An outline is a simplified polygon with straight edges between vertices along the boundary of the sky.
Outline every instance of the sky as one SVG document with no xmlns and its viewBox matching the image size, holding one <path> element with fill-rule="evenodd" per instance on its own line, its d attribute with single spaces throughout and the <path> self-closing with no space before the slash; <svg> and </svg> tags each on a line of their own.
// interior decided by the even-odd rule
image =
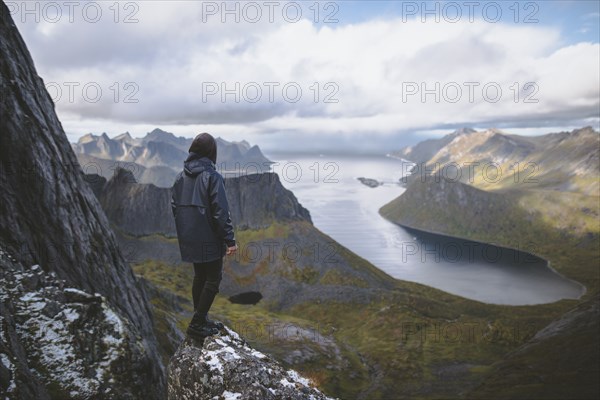
<svg viewBox="0 0 600 400">
<path fill-rule="evenodd" d="M 466 126 L 478 129 L 499 128 L 511 133 L 533 135 L 572 129 L 589 125 L 598 129 L 600 122 L 600 1 L 392 1 L 225 1 L 153 1 L 68 2 L 5 1 L 31 53 L 39 75 L 44 79 L 70 142 L 89 132 L 114 136 L 127 131 L 137 138 L 157 127 L 188 138 L 205 131 L 229 140 L 246 140 L 268 151 L 329 151 L 383 153 Z"/>
</svg>

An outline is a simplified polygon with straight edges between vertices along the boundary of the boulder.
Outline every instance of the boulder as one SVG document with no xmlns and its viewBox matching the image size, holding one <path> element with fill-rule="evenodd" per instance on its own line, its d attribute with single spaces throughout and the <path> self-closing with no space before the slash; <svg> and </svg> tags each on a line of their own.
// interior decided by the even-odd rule
<svg viewBox="0 0 600 400">
<path fill-rule="evenodd" d="M 312 385 L 311 381 L 299 375 L 296 371 L 286 369 L 270 357 L 252 348 L 235 332 L 227 327 L 217 335 L 208 337 L 202 342 L 188 338 L 183 341 L 171 359 L 168 368 L 168 400 L 234 399 L 238 400 L 271 399 L 279 399 L 298 400 L 302 399 L 321 400 L 330 399 Z"/>
</svg>

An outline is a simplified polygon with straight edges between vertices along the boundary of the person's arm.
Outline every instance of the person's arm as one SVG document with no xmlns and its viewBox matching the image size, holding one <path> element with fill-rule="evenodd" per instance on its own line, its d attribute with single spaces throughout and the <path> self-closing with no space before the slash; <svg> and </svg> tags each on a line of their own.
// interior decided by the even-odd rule
<svg viewBox="0 0 600 400">
<path fill-rule="evenodd" d="M 230 215 L 229 207 L 226 195 L 223 178 L 217 174 L 212 174 L 209 194 L 210 202 L 211 214 L 217 230 L 217 236 L 224 240 L 228 248 L 235 248 L 236 244 L 233 226 Z M 228 254 L 230 253 L 228 249 Z"/>
<path fill-rule="evenodd" d="M 171 202 L 171 206 L 173 217 L 177 216 L 176 215 L 176 203 L 177 205 L 175 198 L 175 190 L 174 186 L 171 190 L 172 191 Z"/>
<path fill-rule="evenodd" d="M 179 190 L 179 184 L 181 176 L 181 174 L 179 174 L 176 178 L 174 183 L 172 187 L 171 188 L 171 207 L 174 218 L 176 215 L 176 209 L 178 202 L 177 196 L 176 196 Z"/>
</svg>

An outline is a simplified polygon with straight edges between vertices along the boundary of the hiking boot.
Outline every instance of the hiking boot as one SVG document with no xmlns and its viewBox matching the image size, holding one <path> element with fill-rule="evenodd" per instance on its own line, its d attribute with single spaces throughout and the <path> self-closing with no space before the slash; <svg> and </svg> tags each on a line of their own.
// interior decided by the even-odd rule
<svg viewBox="0 0 600 400">
<path fill-rule="evenodd" d="M 205 318 L 206 322 L 206 325 L 213 328 L 220 330 L 224 329 L 224 324 L 218 321 L 215 321 L 211 320 L 207 317 Z"/>
<path fill-rule="evenodd" d="M 202 340 L 207 337 L 214 335 L 218 333 L 218 329 L 204 325 L 199 326 L 190 324 L 186 332 L 188 336 L 193 338 Z"/>
<path fill-rule="evenodd" d="M 188 335 L 197 338 L 204 338 L 208 336 L 214 335 L 218 333 L 218 329 L 216 327 L 209 325 L 204 317 L 197 313 L 195 313 L 190 323 L 186 332 Z"/>
</svg>

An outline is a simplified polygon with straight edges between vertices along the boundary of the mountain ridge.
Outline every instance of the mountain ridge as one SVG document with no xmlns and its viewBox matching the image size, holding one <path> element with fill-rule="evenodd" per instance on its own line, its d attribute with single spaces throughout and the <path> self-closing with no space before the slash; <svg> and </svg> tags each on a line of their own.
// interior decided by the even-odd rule
<svg viewBox="0 0 600 400">
<path fill-rule="evenodd" d="M 96 193 L 109 220 L 125 234 L 139 236 L 158 234 L 173 237 L 177 236 L 170 203 L 172 191 L 168 188 L 160 188 L 152 184 L 138 183 L 134 175 L 130 170 L 117 167 L 113 176 L 108 180 L 100 183 Z M 230 205 L 230 211 L 237 229 L 259 229 L 267 227 L 275 221 L 283 222 L 294 220 L 306 221 L 312 223 L 309 211 L 301 206 L 293 194 L 282 186 L 276 173 L 264 173 L 225 178 L 225 186 Z M 94 176 L 88 176 L 88 181 L 93 184 L 99 179 Z M 267 201 L 256 201 L 262 199 Z"/>
<path fill-rule="evenodd" d="M 462 135 L 467 135 L 476 132 L 473 128 L 463 127 L 465 128 L 458 129 L 451 133 L 441 138 L 432 139 L 428 139 L 411 146 L 407 146 L 399 150 L 389 153 L 394 157 L 398 157 L 419 164 L 428 160 L 439 150 L 455 138 Z"/>
<path fill-rule="evenodd" d="M 533 188 L 580 192 L 584 194 L 598 196 L 600 189 L 597 180 L 593 180 L 593 175 L 600 167 L 600 134 L 588 126 L 568 132 L 551 133 L 538 136 L 522 136 L 508 134 L 494 130 L 474 132 L 467 136 L 457 136 L 425 162 L 433 173 L 451 164 L 465 168 L 472 163 L 481 163 L 473 170 L 478 176 L 470 180 L 465 172 L 461 178 L 463 182 L 489 189 L 498 189 L 504 187 L 515 187 L 514 183 L 520 184 L 529 189 Z M 483 179 L 481 169 L 489 166 L 502 175 L 498 179 L 493 175 Z"/>
<path fill-rule="evenodd" d="M 413 168 L 413 175 L 427 175 L 444 174 L 448 177 L 455 177 L 462 182 L 487 189 L 495 190 L 515 186 L 510 183 L 519 183 L 528 188 L 579 192 L 586 195 L 598 195 L 600 191 L 599 181 L 593 178 L 593 173 L 598 170 L 600 163 L 600 134 L 591 127 L 587 126 L 579 129 L 533 136 L 525 136 L 512 134 L 493 128 L 481 131 L 466 129 L 456 131 L 438 139 L 429 139 L 390 154 L 417 163 Z M 492 168 L 484 171 L 492 176 L 482 177 L 482 168 Z M 502 174 L 497 180 L 494 174 L 498 171 Z"/>
<path fill-rule="evenodd" d="M 178 137 L 172 133 L 156 128 L 141 138 L 134 138 L 127 132 L 114 136 L 111 140 L 105 132 L 100 135 L 89 133 L 81 137 L 78 142 L 71 145 L 78 157 L 85 156 L 91 156 L 99 159 L 110 160 L 117 162 L 131 162 L 147 168 L 158 167 L 167 167 L 175 171 L 179 172 L 186 157 L 193 140 L 192 138 Z M 235 170 L 251 166 L 261 171 L 268 171 L 271 161 L 267 159 L 257 145 L 251 146 L 247 141 L 235 142 L 230 142 L 220 137 L 216 138 L 218 152 L 217 167 L 223 170 Z"/>
</svg>

